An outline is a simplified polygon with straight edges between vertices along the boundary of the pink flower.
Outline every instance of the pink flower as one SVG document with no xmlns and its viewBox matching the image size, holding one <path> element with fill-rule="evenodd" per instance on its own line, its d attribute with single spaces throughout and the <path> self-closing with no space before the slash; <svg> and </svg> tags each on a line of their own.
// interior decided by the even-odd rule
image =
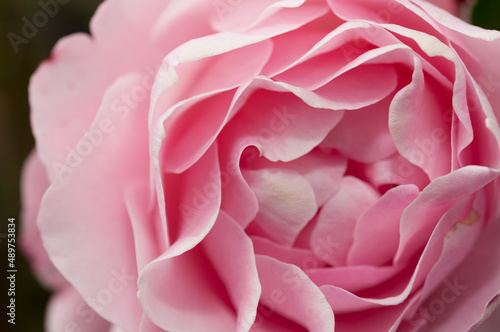
<svg viewBox="0 0 500 332">
<path fill-rule="evenodd" d="M 61 40 L 32 78 L 30 92 L 36 149 L 26 163 L 23 180 L 24 220 L 23 247 L 43 285 L 55 291 L 47 311 L 47 331 L 424 331 L 468 331 L 487 319 L 498 303 L 500 287 L 500 214 L 498 210 L 500 162 L 500 105 L 499 80 L 500 32 L 475 28 L 425 1 L 297 0 L 126 1 L 109 0 L 101 6 L 90 24 L 92 37 L 79 33 Z"/>
</svg>

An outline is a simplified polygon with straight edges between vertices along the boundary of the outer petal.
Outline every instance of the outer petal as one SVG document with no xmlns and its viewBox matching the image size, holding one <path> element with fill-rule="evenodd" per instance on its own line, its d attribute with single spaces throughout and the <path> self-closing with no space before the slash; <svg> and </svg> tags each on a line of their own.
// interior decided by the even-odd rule
<svg viewBox="0 0 500 332">
<path fill-rule="evenodd" d="M 445 12 L 431 6 L 424 1 L 420 1 L 416 3 L 425 11 L 418 13 L 422 18 L 429 21 L 436 29 L 445 35 L 452 41 L 452 45 L 485 94 L 493 107 L 493 111 L 496 115 L 496 120 L 500 119 L 500 94 L 498 93 L 500 72 L 495 60 L 497 56 L 491 56 L 500 54 L 500 32 L 493 30 L 486 30 L 479 27 L 468 24 L 449 15 Z"/>
<path fill-rule="evenodd" d="M 164 238 L 163 229 L 160 224 L 159 215 L 156 204 L 150 196 L 151 191 L 148 178 L 133 183 L 127 187 L 124 196 L 125 203 L 130 220 L 134 237 L 135 251 L 136 255 L 137 267 L 138 273 L 151 261 L 160 255 L 161 249 L 164 245 Z"/>
<path fill-rule="evenodd" d="M 42 242 L 39 230 L 36 223 L 43 194 L 49 186 L 49 182 L 46 171 L 38 157 L 36 150 L 31 152 L 25 163 L 22 176 L 21 182 L 22 202 L 23 206 L 21 220 L 22 218 L 21 231 L 21 246 L 24 253 L 29 261 L 34 272 L 42 284 L 46 287 L 52 289 L 58 289 L 68 284 L 59 272 L 53 265 Z"/>
<path fill-rule="evenodd" d="M 68 286 L 54 294 L 49 302 L 46 314 L 46 325 L 45 327 L 48 332 L 71 331 L 91 332 L 100 331 L 107 331 L 111 325 L 88 306 L 76 290 L 72 287 Z"/>
<path fill-rule="evenodd" d="M 457 0 L 430 0 L 429 2 L 443 9 L 456 16 L 459 14 L 459 5 L 461 1 Z"/>
<path fill-rule="evenodd" d="M 98 115 L 88 134 L 78 144 L 57 178 L 46 193 L 42 202 L 38 223 L 46 249 L 55 265 L 64 276 L 102 316 L 114 323 L 130 330 L 137 330 L 142 311 L 136 298 L 137 288 L 135 284 L 137 272 L 132 233 L 124 201 L 125 184 L 144 177 L 148 170 L 147 139 L 147 113 L 143 103 L 125 117 L 121 118 L 113 111 L 112 103 L 119 98 L 119 94 L 132 89 L 140 83 L 141 75 L 131 75 L 119 79 L 109 90 L 104 99 Z M 102 306 L 95 299 L 112 290 L 111 301 L 105 300 L 108 305 Z M 120 292 L 116 285 L 117 279 L 121 282 Z M 123 312 L 130 313 L 124 316 Z"/>
<path fill-rule="evenodd" d="M 150 0 L 147 6 L 138 5 L 136 1 L 107 1 L 100 6 L 91 22 L 92 39 L 87 35 L 79 33 L 62 39 L 55 47 L 50 58 L 39 67 L 30 82 L 30 98 L 32 127 L 41 161 L 50 172 L 49 176 L 52 180 L 58 172 L 57 164 L 64 164 L 67 155 L 82 137 L 82 133 L 90 127 L 95 117 L 106 88 L 121 75 L 131 71 L 142 71 L 144 80 L 137 86 L 146 90 L 153 80 L 155 63 L 161 60 L 161 55 L 168 51 L 163 44 L 152 45 L 148 37 L 158 14 L 165 6 L 165 1 Z M 118 98 L 116 103 L 127 106 L 123 99 Z M 127 91 L 129 98 L 132 91 Z"/>
</svg>

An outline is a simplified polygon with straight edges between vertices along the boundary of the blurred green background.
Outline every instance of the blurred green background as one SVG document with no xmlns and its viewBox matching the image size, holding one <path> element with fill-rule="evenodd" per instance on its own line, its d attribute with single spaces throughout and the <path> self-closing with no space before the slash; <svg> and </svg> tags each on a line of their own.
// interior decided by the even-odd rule
<svg viewBox="0 0 500 332">
<path fill-rule="evenodd" d="M 30 76 L 41 61 L 49 57 L 52 48 L 58 39 L 73 32 L 88 32 L 89 20 L 101 0 L 65 0 L 66 4 L 59 6 L 59 12 L 48 20 L 47 24 L 39 29 L 38 33 L 25 44 L 19 44 L 19 51 L 15 52 L 7 37 L 9 31 L 20 35 L 24 17 L 31 21 L 32 17 L 41 8 L 37 0 L 0 0 L 0 24 L 1 28 L 0 57 L 0 216 L 0 259 L 6 260 L 6 240 L 5 235 L 7 231 L 6 221 L 10 216 L 18 219 L 20 208 L 19 177 L 23 162 L 34 144 L 30 129 L 27 88 Z M 43 331 L 44 308 L 49 294 L 41 288 L 31 274 L 28 266 L 18 250 L 16 261 L 18 267 L 16 299 L 16 325 L 14 329 L 6 323 L 5 310 L 1 314 L 0 331 L 28 331 L 32 332 Z M 472 23 L 486 28 L 500 30 L 500 0 L 479 0 L 472 15 Z M 5 273 L 6 261 L 1 263 L 2 285 L 0 291 L 5 298 L 7 288 Z M 1 307 L 4 308 L 7 298 L 1 301 Z"/>
</svg>

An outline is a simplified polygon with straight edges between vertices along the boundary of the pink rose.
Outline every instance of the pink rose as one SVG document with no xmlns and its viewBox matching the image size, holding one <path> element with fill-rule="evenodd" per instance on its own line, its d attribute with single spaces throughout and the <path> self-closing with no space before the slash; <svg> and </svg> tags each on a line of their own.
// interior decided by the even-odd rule
<svg viewBox="0 0 500 332">
<path fill-rule="evenodd" d="M 499 79 L 500 33 L 471 26 L 426 1 L 264 0 L 108 1 L 100 7 L 91 23 L 92 37 L 80 33 L 61 40 L 32 78 L 30 92 L 36 149 L 27 161 L 23 179 L 24 220 L 23 247 L 43 285 L 55 291 L 47 310 L 46 330 L 51 331 L 384 331 L 469 331 L 485 321 L 500 301 L 500 212 L 498 208 L 500 163 L 500 106 Z"/>
</svg>

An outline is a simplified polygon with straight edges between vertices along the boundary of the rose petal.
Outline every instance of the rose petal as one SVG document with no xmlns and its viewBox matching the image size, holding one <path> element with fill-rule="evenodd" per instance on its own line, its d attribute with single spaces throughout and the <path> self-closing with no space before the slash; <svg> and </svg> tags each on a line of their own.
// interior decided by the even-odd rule
<svg viewBox="0 0 500 332">
<path fill-rule="evenodd" d="M 181 255 L 172 257 L 168 251 L 146 266 L 140 274 L 138 285 L 139 290 L 138 297 L 144 311 L 154 324 L 166 331 L 193 332 L 200 331 L 236 331 L 236 319 L 234 311 L 223 284 L 207 259 L 202 249 L 199 246 Z"/>
<path fill-rule="evenodd" d="M 253 192 L 243 177 L 242 173 L 239 166 L 243 151 L 247 146 L 244 137 L 239 137 L 228 141 L 221 138 L 220 157 L 220 167 L 221 187 L 223 187 L 221 209 L 234 219 L 242 228 L 246 228 L 251 221 L 255 218 L 258 210 L 258 202 Z M 250 157 L 256 159 L 257 152 Z M 223 130 L 221 135 L 225 135 Z"/>
<path fill-rule="evenodd" d="M 435 293 L 439 299 L 444 289 L 448 288 L 449 290 L 445 296 L 448 301 L 439 315 L 433 315 L 435 318 L 428 327 L 428 331 L 457 330 L 471 330 L 475 327 L 476 323 L 482 319 L 483 313 L 487 314 L 498 303 L 495 300 L 500 288 L 500 274 L 496 272 L 500 264 L 500 257 L 498 249 L 497 241 L 499 234 L 498 221 L 483 231 L 472 249 L 470 253 L 457 270 L 447 277 L 448 282 L 440 289 Z M 492 308 L 488 308 L 491 304 Z"/>
<path fill-rule="evenodd" d="M 319 151 L 314 150 L 302 157 L 287 163 L 276 163 L 282 166 L 286 166 L 296 170 L 307 179 L 313 188 L 318 206 L 322 206 L 328 199 L 338 191 L 342 177 L 346 171 L 347 165 L 347 160 L 336 153 L 328 155 Z"/>
<path fill-rule="evenodd" d="M 499 104 L 500 106 L 500 94 L 496 93 L 499 87 L 498 78 L 500 74 L 496 65 L 495 58 L 490 54 L 498 54 L 500 47 L 500 32 L 493 30 L 488 30 L 472 25 L 468 24 L 424 3 L 418 3 L 418 6 L 424 9 L 425 11 L 419 12 L 420 16 L 427 20 L 439 31 L 448 37 L 452 41 L 452 46 L 456 51 L 468 70 L 472 75 L 476 82 L 475 86 L 483 91 L 486 98 L 481 98 L 481 109 L 489 119 L 493 119 L 496 113 L 496 119 L 500 119 Z M 488 128 L 495 133 L 498 142 L 500 136 L 497 124 L 493 126 L 496 128 Z"/>
<path fill-rule="evenodd" d="M 254 248 L 255 255 L 263 255 L 272 257 L 283 263 L 293 264 L 304 270 L 315 269 L 319 267 L 324 267 L 326 264 L 309 249 L 300 248 L 284 246 L 277 243 L 264 237 L 254 236 L 251 237 Z"/>
<path fill-rule="evenodd" d="M 33 150 L 26 160 L 23 168 L 21 181 L 22 205 L 20 245 L 26 258 L 29 260 L 32 270 L 44 287 L 51 289 L 59 289 L 67 285 L 67 281 L 62 276 L 50 260 L 46 250 L 43 245 L 39 230 L 36 224 L 39 212 L 40 204 L 44 193 L 50 185 L 45 168 L 38 157 L 37 151 Z"/>
<path fill-rule="evenodd" d="M 294 30 L 316 18 L 324 14 L 327 9 L 323 6 L 313 6 L 314 10 L 305 12 L 301 16 L 301 11 L 297 11 L 290 16 L 287 20 L 272 20 L 260 27 L 256 27 L 251 33 L 240 33 L 224 32 L 190 40 L 177 48 L 165 57 L 156 77 L 152 92 L 152 104 L 150 118 L 150 125 L 155 125 L 160 117 L 168 107 L 165 107 L 165 102 L 160 103 L 161 107 L 156 107 L 159 97 L 166 98 L 169 107 L 179 100 L 173 101 L 171 97 L 166 96 L 162 96 L 163 92 L 171 89 L 182 75 L 176 73 L 183 68 L 182 64 L 202 60 L 201 64 L 211 63 L 212 59 L 224 58 L 224 54 L 243 49 L 249 46 L 263 42 L 275 36 Z M 183 95 L 185 100 L 191 96 L 187 90 L 190 84 L 185 84 L 177 86 L 175 96 Z M 190 73 L 195 75 L 188 83 L 196 82 L 196 71 L 201 66 L 187 66 Z M 233 72 L 232 75 L 225 77 L 231 80 L 240 76 Z M 221 78 L 225 76 L 215 75 L 214 76 Z M 214 78 L 211 74 L 209 77 Z"/>
<path fill-rule="evenodd" d="M 375 162 L 388 157 L 397 151 L 389 131 L 388 122 L 388 112 L 391 99 L 387 98 L 380 102 L 358 110 L 352 110 L 345 113 L 342 119 L 336 127 L 332 130 L 321 144 L 321 146 L 337 149 L 346 157 L 360 162 L 367 163 Z"/>
<path fill-rule="evenodd" d="M 174 173 L 181 173 L 193 165 L 208 149 L 212 145 L 216 138 L 218 133 L 228 120 L 230 107 L 234 91 L 227 91 L 185 101 L 180 107 L 174 107 L 172 114 L 163 124 L 164 128 L 165 137 L 162 142 L 162 150 L 160 158 L 160 164 L 165 172 Z M 186 131 L 197 134 L 195 135 L 186 135 Z"/>
<path fill-rule="evenodd" d="M 468 137 L 462 127 L 458 128 L 457 147 L 459 154 L 459 161 L 461 165 L 479 165 L 499 169 L 500 167 L 500 151 L 499 147 L 500 141 L 500 129 L 492 113 L 491 107 L 487 101 L 482 91 L 480 91 L 477 84 L 468 80 L 467 84 L 468 98 L 467 103 L 471 124 L 471 133 Z"/>
<path fill-rule="evenodd" d="M 371 26 L 364 22 L 345 22 L 337 27 L 333 26 L 328 30 L 328 34 L 311 47 L 307 52 L 294 62 L 282 67 L 284 68 L 277 72 L 277 77 L 283 77 L 284 80 L 299 80 L 296 82 L 303 82 L 301 86 L 308 88 L 318 88 L 341 74 L 366 62 L 372 61 L 387 53 L 391 53 L 391 48 L 401 48 L 400 42 L 392 35 L 384 29 L 375 26 Z M 321 20 L 323 28 L 327 29 L 333 24 L 338 24 L 338 17 L 332 14 Z M 307 74 L 306 77 L 301 77 L 301 74 Z M 295 83 L 291 81 L 290 84 L 294 85 Z M 376 30 L 377 34 L 371 31 Z M 392 46 L 387 49 L 386 46 Z M 324 70 L 317 70 L 320 68 Z"/>
<path fill-rule="evenodd" d="M 80 331 L 84 332 L 107 331 L 111 326 L 109 322 L 105 320 L 87 305 L 78 292 L 73 287 L 68 286 L 54 294 L 49 301 L 47 309 L 45 327 L 47 331 Z"/>
<path fill-rule="evenodd" d="M 221 96 L 215 96 L 221 92 L 230 90 L 248 80 L 258 73 L 268 58 L 271 50 L 271 44 L 268 40 L 264 42 L 221 55 L 212 59 L 207 59 L 193 65 L 189 64 L 178 67 L 180 79 L 184 77 L 184 70 L 192 75 L 192 79 L 181 80 L 181 84 L 174 85 L 178 78 L 173 66 L 167 69 L 167 77 L 161 76 L 166 73 L 160 69 L 153 88 L 149 119 L 150 130 L 154 133 L 150 136 L 151 146 L 151 156 L 154 172 L 154 177 L 161 219 L 166 225 L 164 190 L 163 178 L 161 178 L 162 168 L 174 172 L 181 172 L 198 160 L 214 140 L 222 128 L 232 115 L 233 107 L 227 100 L 231 92 L 226 93 Z M 239 62 L 242 54 L 254 54 L 243 66 L 237 65 L 240 69 L 236 75 L 219 75 L 228 70 L 227 62 L 232 63 Z M 201 134 L 195 141 L 192 135 L 188 136 L 184 135 L 184 126 L 178 126 L 183 122 L 190 122 L 194 129 Z M 221 78 L 213 81 L 200 79 L 193 73 L 202 69 L 206 70 L 204 77 L 216 77 Z M 186 100 L 176 104 L 182 95 Z M 210 111 L 206 111 L 207 102 L 210 107 Z M 200 114 L 202 119 L 194 121 Z M 187 108 L 194 105 L 190 112 Z M 181 144 L 176 140 L 181 139 Z M 164 161 L 169 157 L 169 162 Z M 186 151 L 192 153 L 186 155 Z"/>
<path fill-rule="evenodd" d="M 494 115 L 489 104 L 473 82 L 471 82 L 466 69 L 457 55 L 446 45 L 437 41 L 434 37 L 419 33 L 400 27 L 391 26 L 390 30 L 407 38 L 406 43 L 416 44 L 412 47 L 423 51 L 422 57 L 434 62 L 438 59 L 445 59 L 446 64 L 442 62 L 435 64 L 444 72 L 446 68 L 450 68 L 448 76 L 453 80 L 453 94 L 452 103 L 453 109 L 446 107 L 441 120 L 444 124 L 451 123 L 452 132 L 449 136 L 445 128 L 444 134 L 441 128 L 436 127 L 428 137 L 427 144 L 417 141 L 417 147 L 421 150 L 412 152 L 414 159 L 422 159 L 418 155 L 422 153 L 427 154 L 432 154 L 432 145 L 438 145 L 451 135 L 452 153 L 452 168 L 455 169 L 459 166 L 464 166 L 468 164 L 475 164 L 498 168 L 500 164 L 500 158 L 497 152 L 486 154 L 477 158 L 475 150 L 482 150 L 485 146 L 493 147 L 492 151 L 497 151 L 500 143 L 500 129 L 493 119 Z M 433 85 L 439 82 L 447 89 L 448 83 L 438 80 L 426 83 L 438 91 L 440 86 Z M 480 106 L 482 111 L 475 112 Z M 486 124 L 487 129 L 483 128 Z"/>
<path fill-rule="evenodd" d="M 375 187 L 379 187 L 385 185 L 397 185 L 412 184 L 417 186 L 421 191 L 428 185 L 430 181 L 427 175 L 417 166 L 412 164 L 398 153 L 388 158 L 371 164 L 366 165 L 364 169 L 366 176 Z"/>
<path fill-rule="evenodd" d="M 144 313 L 143 314 L 139 332 L 163 332 L 165 331 L 152 322 L 150 318 Z"/>
<path fill-rule="evenodd" d="M 305 16 L 310 11 L 327 7 L 317 3 L 311 3 L 304 0 L 258 0 L 250 3 L 243 1 L 235 1 L 230 3 L 216 2 L 212 2 L 213 12 L 211 18 L 211 23 L 215 30 L 222 31 L 245 31 L 265 23 L 266 19 L 273 18 L 280 15 L 284 11 L 291 12 L 298 16 Z"/>
<path fill-rule="evenodd" d="M 150 196 L 151 192 L 149 180 L 145 179 L 131 184 L 125 189 L 124 200 L 131 223 L 134 239 L 137 267 L 139 273 L 144 267 L 148 263 L 161 254 L 161 248 L 165 246 L 160 234 L 164 233 L 160 223 L 158 210 L 152 209 L 157 207 Z"/>
<path fill-rule="evenodd" d="M 116 325 L 112 325 L 108 331 L 111 332 L 127 332 L 121 328 L 120 327 Z"/>
<path fill-rule="evenodd" d="M 498 176 L 498 172 L 484 167 L 476 166 L 468 166 L 434 180 L 419 196 L 404 212 L 401 219 L 399 248 L 395 258 L 395 263 L 407 260 L 426 242 L 442 215 L 446 211 L 460 200 L 474 193 L 490 182 Z"/>
<path fill-rule="evenodd" d="M 71 35 L 60 40 L 54 48 L 51 57 L 41 65 L 31 79 L 29 90 L 33 130 L 40 159 L 50 173 L 48 178 L 53 179 L 57 174 L 57 165 L 64 164 L 69 152 L 79 141 L 92 124 L 106 89 L 121 75 L 134 71 L 142 71 L 143 81 L 134 88 L 146 91 L 153 80 L 150 72 L 152 64 L 158 63 L 162 55 L 169 51 L 161 43 L 151 44 L 149 38 L 144 38 L 149 32 L 158 14 L 166 6 L 164 1 L 153 0 L 148 2 L 148 6 L 139 5 L 133 1 L 107 1 L 101 5 L 91 21 L 90 28 L 93 37 L 80 33 Z M 128 102 L 121 97 L 117 98 L 116 104 L 131 109 L 126 103 L 134 103 L 135 96 L 130 102 L 132 90 L 122 92 L 130 98 Z M 124 34 L 125 29 L 130 33 Z M 145 48 L 149 52 L 142 52 Z"/>
<path fill-rule="evenodd" d="M 336 15 L 347 21 L 360 20 L 368 21 L 372 24 L 390 24 L 410 28 L 416 31 L 420 31 L 432 36 L 439 35 L 428 22 L 418 15 L 416 6 L 412 1 L 402 0 L 404 1 L 370 0 L 326 0 Z"/>
<path fill-rule="evenodd" d="M 419 295 L 421 307 L 411 317 L 409 324 L 414 326 L 419 325 L 424 326 L 432 323 L 437 315 L 436 305 L 440 306 L 438 311 L 442 311 L 447 304 L 454 301 L 457 295 L 457 291 L 460 292 L 463 287 L 458 285 L 456 289 L 452 284 L 461 285 L 460 281 L 456 279 L 449 279 L 449 274 L 461 263 L 471 250 L 475 244 L 483 227 L 484 220 L 477 220 L 480 218 L 475 209 L 472 209 L 472 200 L 468 199 L 461 202 L 447 213 L 447 217 L 457 222 L 446 235 L 440 256 L 436 262 L 431 268 L 425 281 L 422 291 Z M 430 316 L 424 314 L 427 309 L 431 309 Z M 484 215 L 484 211 L 482 208 L 479 214 Z"/>
<path fill-rule="evenodd" d="M 248 145 L 255 145 L 268 160 L 275 161 L 289 161 L 299 158 L 312 150 L 338 122 L 342 116 L 343 112 L 311 107 L 307 105 L 299 98 L 290 93 L 286 93 L 286 88 L 269 80 L 256 79 L 249 89 L 247 100 L 242 108 L 227 127 L 229 132 L 222 140 L 235 139 L 242 136 Z M 231 134 L 232 138 L 227 137 Z"/>
<path fill-rule="evenodd" d="M 338 18 L 334 16 L 332 12 L 328 10 L 327 14 L 295 30 L 273 37 L 272 40 L 274 46 L 272 54 L 269 60 L 262 71 L 262 75 L 266 77 L 271 77 L 283 71 L 305 55 L 317 43 L 328 34 L 329 30 L 322 28 L 331 24 L 338 25 L 342 22 Z M 290 40 L 294 40 L 294 43 L 290 43 Z"/>
<path fill-rule="evenodd" d="M 460 7 L 459 3 L 462 1 L 450 0 L 433 0 L 429 2 L 437 6 L 453 15 L 458 16 L 459 12 L 459 7 Z"/>
<path fill-rule="evenodd" d="M 329 331 L 334 331 L 335 327 L 333 313 L 324 296 L 319 290 L 299 268 L 294 265 L 286 264 L 269 257 L 257 255 L 256 260 L 262 287 L 262 292 L 261 303 L 271 303 L 275 312 L 296 322 L 307 328 L 310 332 Z"/>
<path fill-rule="evenodd" d="M 337 331 L 342 332 L 363 332 L 367 331 L 374 332 L 395 332 L 394 323 L 401 315 L 406 305 L 402 303 L 402 305 L 379 308 L 357 312 L 336 315 L 336 323 Z M 407 332 L 409 331 L 401 330 Z"/>
<path fill-rule="evenodd" d="M 355 293 L 361 290 L 379 285 L 393 277 L 402 270 L 402 266 L 397 267 L 389 266 L 368 266 L 340 266 L 314 269 L 306 272 L 309 278 L 318 286 L 328 285 L 332 285 L 353 293 Z"/>
<path fill-rule="evenodd" d="M 213 226 L 219 213 L 221 201 L 221 180 L 218 174 L 219 169 L 217 144 L 211 146 L 209 150 L 191 168 L 179 175 L 174 174 L 165 176 L 166 187 L 165 192 L 167 221 L 168 231 L 171 243 L 167 250 L 170 256 L 174 256 L 179 255 L 191 249 L 201 242 Z"/>
<path fill-rule="evenodd" d="M 147 266 L 142 272 L 139 279 L 139 298 L 147 315 L 157 325 L 165 330 L 190 331 L 248 331 L 255 318 L 257 304 L 260 292 L 251 241 L 235 223 L 223 213 L 218 218 L 217 222 L 203 243 L 203 249 L 199 246 L 179 256 L 172 256 L 172 251 L 168 251 Z M 224 262 L 220 261 L 223 256 L 237 251 L 239 257 L 225 256 Z M 237 318 L 235 315 L 230 301 L 232 301 L 237 311 Z"/>
<path fill-rule="evenodd" d="M 426 279 L 430 271 L 439 259 L 443 252 L 444 242 L 445 237 L 454 224 L 466 218 L 467 207 L 470 206 L 470 199 L 466 199 L 459 204 L 450 209 L 441 219 L 430 237 L 425 247 L 423 252 L 419 257 L 416 266 L 413 262 L 409 265 L 402 267 L 404 269 L 396 277 L 391 279 L 389 288 L 385 287 L 376 286 L 371 289 L 363 291 L 358 295 L 348 292 L 344 289 L 334 286 L 326 284 L 320 287 L 335 312 L 348 313 L 354 311 L 366 310 L 383 306 L 388 306 L 400 305 L 409 299 L 411 292 L 419 288 Z M 398 326 L 402 318 L 401 316 L 393 316 L 393 320 L 394 328 Z M 405 311 L 414 305 L 413 301 L 402 307 Z M 442 262 L 447 262 L 446 257 Z"/>
<path fill-rule="evenodd" d="M 401 216 L 406 207 L 418 197 L 419 193 L 418 188 L 412 185 L 404 185 L 390 190 L 360 216 L 355 226 L 353 238 L 353 243 L 348 255 L 347 260 L 347 265 L 381 265 L 390 262 L 397 250 L 399 242 L 399 231 Z"/>
<path fill-rule="evenodd" d="M 442 121 L 442 110 L 449 107 L 442 95 L 437 95 L 438 89 L 432 83 L 424 82 L 426 76 L 422 73 L 420 61 L 416 60 L 412 83 L 397 93 L 391 104 L 389 116 L 389 128 L 399 153 L 404 156 L 407 160 L 423 169 L 429 176 L 431 180 L 448 173 L 451 171 L 451 159 L 450 126 Z"/>
<path fill-rule="evenodd" d="M 316 248 L 324 246 L 324 242 L 328 244 L 324 252 L 324 257 L 321 258 L 333 265 L 346 265 L 348 253 L 353 243 L 353 238 L 357 220 L 368 207 L 378 200 L 379 195 L 374 189 L 364 182 L 351 176 L 347 176 L 342 179 L 340 190 L 332 197 L 326 203 L 319 214 L 318 223 L 311 237 L 311 248 Z"/>
<path fill-rule="evenodd" d="M 160 13 L 153 26 L 146 34 L 150 36 L 153 45 L 163 45 L 168 52 L 179 46 L 183 43 L 192 39 L 201 37 L 214 32 L 210 25 L 207 12 L 210 8 L 210 4 L 203 0 L 181 1 L 170 1 L 166 2 L 159 0 L 164 3 L 163 8 L 160 9 Z M 189 26 L 183 23 L 190 21 Z M 184 29 L 177 28 L 182 24 Z M 172 34 L 175 29 L 176 33 Z"/>
<path fill-rule="evenodd" d="M 148 169 L 147 138 L 148 140 L 146 104 L 140 104 L 124 118 L 120 118 L 113 110 L 112 105 L 124 91 L 129 91 L 141 82 L 141 75 L 132 74 L 119 79 L 108 90 L 94 123 L 87 134 L 78 144 L 59 173 L 58 177 L 45 194 L 40 209 L 38 224 L 45 247 L 54 264 L 66 279 L 86 298 L 95 298 L 103 291 L 108 290 L 117 278 L 123 280 L 121 292 L 111 294 L 112 305 L 101 306 L 89 301 L 94 309 L 100 308 L 100 314 L 113 323 L 134 330 L 138 329 L 140 317 L 142 311 L 136 298 L 137 289 L 135 283 L 137 271 L 131 226 L 123 200 L 124 190 L 127 183 L 146 176 Z M 124 310 L 130 314 L 123 315 Z"/>
<path fill-rule="evenodd" d="M 496 310 L 498 309 L 498 299 L 494 300 L 492 304 L 487 307 L 492 311 L 490 316 L 487 317 L 485 321 L 481 323 L 478 327 L 473 330 L 476 332 L 493 332 L 499 325 L 500 327 L 500 310 Z"/>
<path fill-rule="evenodd" d="M 247 170 L 243 171 L 243 176 L 254 193 L 259 204 L 259 209 L 254 222 L 270 238 L 282 244 L 292 245 L 300 231 L 304 228 L 308 221 L 312 219 L 316 213 L 318 208 L 315 198 L 313 189 L 309 182 L 297 172 L 285 169 L 275 169 Z"/>
<path fill-rule="evenodd" d="M 227 290 L 237 314 L 237 322 L 236 327 L 237 331 L 248 331 L 253 324 L 255 319 L 261 291 L 252 243 L 238 224 L 222 211 L 219 218 L 203 243 L 207 256 L 214 266 Z"/>
</svg>

